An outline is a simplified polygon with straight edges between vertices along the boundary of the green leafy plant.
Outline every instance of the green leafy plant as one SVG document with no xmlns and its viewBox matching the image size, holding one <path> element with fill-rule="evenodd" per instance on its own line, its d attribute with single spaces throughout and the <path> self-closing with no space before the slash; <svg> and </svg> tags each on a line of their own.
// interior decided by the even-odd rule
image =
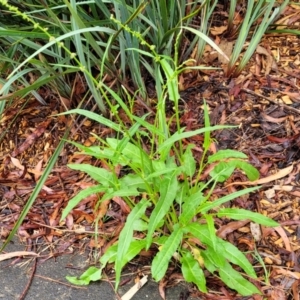
<svg viewBox="0 0 300 300">
<path fill-rule="evenodd" d="M 259 176 L 258 171 L 246 161 L 247 156 L 242 153 L 231 150 L 223 150 L 213 154 L 209 153 L 212 131 L 232 127 L 230 126 L 210 126 L 209 115 L 205 105 L 203 112 L 204 118 L 204 127 L 193 131 L 187 131 L 181 127 L 178 106 L 179 97 L 178 86 L 178 76 L 183 69 L 182 65 L 178 66 L 176 42 L 175 47 L 174 60 L 157 54 L 154 47 L 148 44 L 139 34 L 124 26 L 125 30 L 138 38 L 150 51 L 146 52 L 136 49 L 132 49 L 150 57 L 156 62 L 157 83 L 161 88 L 159 95 L 154 123 L 149 122 L 146 115 L 139 117 L 135 116 L 119 95 L 102 83 L 99 88 L 112 96 L 116 104 L 114 105 L 107 99 L 112 114 L 118 122 L 117 123 L 95 113 L 79 109 L 70 111 L 63 114 L 74 113 L 81 114 L 114 130 L 119 138 L 98 138 L 100 145 L 88 147 L 72 142 L 86 155 L 90 155 L 105 163 L 106 168 L 96 167 L 86 164 L 69 164 L 70 168 L 87 173 L 97 184 L 82 191 L 69 201 L 62 215 L 62 221 L 87 195 L 99 194 L 98 207 L 101 202 L 109 200 L 117 196 L 122 198 L 130 210 L 117 242 L 112 245 L 100 259 L 101 268 L 90 267 L 80 278 L 67 277 L 69 281 L 75 284 L 87 284 L 91 281 L 100 280 L 104 269 L 108 263 L 114 263 L 116 275 L 116 289 L 119 285 L 122 268 L 144 249 L 156 246 L 158 251 L 151 264 L 151 275 L 157 281 L 162 280 L 172 259 L 181 265 L 182 273 L 186 281 L 195 283 L 201 292 L 206 292 L 206 281 L 203 270 L 207 270 L 213 274 L 217 274 L 226 285 L 244 295 L 250 295 L 261 292 L 247 280 L 233 266 L 241 268 L 250 278 L 257 278 L 252 266 L 240 250 L 216 235 L 215 218 L 248 219 L 266 226 L 278 226 L 276 222 L 260 214 L 232 207 L 224 209 L 223 204 L 243 195 L 253 192 L 260 187 L 244 189 L 217 199 L 212 198 L 216 186 L 222 184 L 238 169 L 246 174 L 250 180 L 256 180 Z M 198 163 L 194 158 L 192 144 L 185 146 L 182 141 L 199 134 L 204 134 L 202 159 Z M 172 130 L 166 116 L 166 96 L 174 103 L 175 112 L 171 119 L 175 121 L 176 129 Z M 120 120 L 118 112 L 120 107 L 124 110 L 132 124 L 129 128 Z M 209 168 L 210 178 L 206 181 L 201 180 L 202 174 Z M 118 176 L 115 171 L 116 166 L 120 166 L 122 170 Z M 144 147 L 143 140 L 147 140 L 148 147 Z"/>
<path fill-rule="evenodd" d="M 75 284 L 85 284 L 102 278 L 102 271 L 108 263 L 114 263 L 116 274 L 116 289 L 118 285 L 122 268 L 142 250 L 148 249 L 155 244 L 159 250 L 152 261 L 151 270 L 153 278 L 158 281 L 163 278 L 172 259 L 181 264 L 182 272 L 186 281 L 195 283 L 201 291 L 206 292 L 206 283 L 203 268 L 213 273 L 217 272 L 222 281 L 228 286 L 243 295 L 249 295 L 260 292 L 256 287 L 245 279 L 232 265 L 239 266 L 250 278 L 257 278 L 253 267 L 239 249 L 216 236 L 214 218 L 248 219 L 266 226 L 277 226 L 276 222 L 257 213 L 235 208 L 222 208 L 223 204 L 240 196 L 254 191 L 259 187 L 253 187 L 230 194 L 213 201 L 210 198 L 217 184 L 224 182 L 238 168 L 244 172 L 250 180 L 256 180 L 259 175 L 257 170 L 245 161 L 247 157 L 242 153 L 231 150 L 224 150 L 211 155 L 198 166 L 193 156 L 193 144 L 186 147 L 181 156 L 165 155 L 166 150 L 169 154 L 171 148 L 176 150 L 178 142 L 185 138 L 204 133 L 204 149 L 208 149 L 210 142 L 210 131 L 222 128 L 218 126 L 210 127 L 208 113 L 204 108 L 206 122 L 205 127 L 191 132 L 176 132 L 164 141 L 155 151 L 148 153 L 136 141 L 135 134 L 142 134 L 148 137 L 153 128 L 151 124 L 145 122 L 144 118 L 140 119 L 135 117 L 136 123 L 125 133 L 123 138 L 108 138 L 101 142 L 101 146 L 86 147 L 79 144 L 75 144 L 84 154 L 93 156 L 100 160 L 104 160 L 110 170 L 85 164 L 69 164 L 70 168 L 86 172 L 99 184 L 84 190 L 70 200 L 62 215 L 62 219 L 66 217 L 79 202 L 90 194 L 101 193 L 100 202 L 110 199 L 115 196 L 122 197 L 131 209 L 117 242 L 110 247 L 100 260 L 101 268 L 90 267 L 80 278 L 67 277 L 69 281 Z M 77 110 L 72 112 L 82 114 L 116 129 L 117 125 L 88 111 Z M 210 173 L 210 180 L 202 183 L 199 179 L 202 171 L 214 163 L 214 167 Z M 114 171 L 115 165 L 120 165 L 127 170 L 126 174 L 118 177 Z"/>
</svg>

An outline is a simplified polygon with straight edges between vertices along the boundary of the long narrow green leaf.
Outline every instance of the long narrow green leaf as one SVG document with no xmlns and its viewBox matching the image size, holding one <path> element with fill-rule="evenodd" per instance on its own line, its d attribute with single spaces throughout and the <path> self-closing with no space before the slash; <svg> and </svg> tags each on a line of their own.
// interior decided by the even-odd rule
<svg viewBox="0 0 300 300">
<path fill-rule="evenodd" d="M 161 152 L 170 147 L 176 142 L 183 139 L 187 138 L 204 133 L 209 131 L 213 131 L 223 129 L 235 128 L 237 126 L 231 126 L 217 125 L 211 127 L 198 129 L 193 131 L 185 132 L 178 133 L 178 132 L 175 133 L 162 144 L 159 146 L 158 151 L 159 152 Z"/>
<path fill-rule="evenodd" d="M 115 31 L 109 28 L 96 26 L 94 27 L 90 27 L 70 32 L 67 33 L 63 35 L 52 39 L 46 44 L 41 47 L 36 51 L 32 54 L 25 60 L 15 68 L 9 76 L 8 78 L 12 77 L 15 73 L 16 73 L 27 63 L 33 58 L 44 51 L 45 50 L 49 48 L 53 45 L 63 40 L 76 35 L 87 32 L 101 32 L 101 31 L 105 32 L 109 34 L 113 34 Z"/>
<path fill-rule="evenodd" d="M 217 246 L 218 252 L 222 254 L 227 260 L 242 268 L 247 274 L 248 275 L 253 278 L 257 278 L 257 276 L 254 269 L 252 265 L 242 252 L 235 246 L 233 244 L 223 240 L 219 238 L 217 238 Z"/>
<path fill-rule="evenodd" d="M 191 149 L 195 146 L 191 144 L 186 148 L 186 149 L 182 157 L 182 165 L 184 173 L 191 178 L 194 176 L 196 169 L 196 161 L 195 161 L 193 153 Z"/>
<path fill-rule="evenodd" d="M 226 259 L 222 252 L 216 251 L 210 246 L 207 246 L 207 249 L 203 251 L 201 251 L 202 256 L 209 260 L 217 269 L 224 267 L 225 263 L 226 263 Z"/>
<path fill-rule="evenodd" d="M 232 219 L 239 220 L 244 220 L 249 219 L 252 221 L 265 226 L 275 227 L 280 225 L 277 222 L 261 214 L 242 209 L 228 208 L 224 208 L 219 210 L 217 214 L 219 218 L 220 217 L 224 217 L 225 216 Z"/>
<path fill-rule="evenodd" d="M 0 36 L 3 37 L 8 37 L 6 36 L 13 37 L 11 36 L 17 37 L 35 39 L 48 39 L 48 35 L 44 34 L 46 33 L 37 32 L 25 31 L 15 30 L 11 30 L 7 29 L 7 30 L 0 29 Z"/>
<path fill-rule="evenodd" d="M 205 214 L 204 216 L 206 220 L 208 229 L 210 234 L 210 237 L 213 249 L 216 251 L 217 245 L 217 240 L 216 231 L 214 223 L 213 216 L 208 214 Z"/>
<path fill-rule="evenodd" d="M 215 207 L 218 207 L 224 203 L 225 203 L 238 197 L 254 191 L 260 188 L 260 186 L 256 187 L 253 187 L 241 190 L 225 196 L 219 199 L 212 202 L 207 202 L 204 204 L 199 208 L 199 212 L 204 213 L 208 213 L 206 212 Z"/>
<path fill-rule="evenodd" d="M 118 246 L 117 255 L 115 263 L 116 279 L 115 287 L 117 290 L 120 280 L 121 271 L 124 265 L 123 263 L 124 261 L 124 257 L 128 251 L 130 247 L 131 241 L 132 243 L 133 234 L 134 222 L 139 219 L 144 215 L 146 208 L 150 206 L 149 200 L 145 199 L 142 199 L 133 209 L 128 216 L 125 225 L 120 234 L 119 239 Z"/>
<path fill-rule="evenodd" d="M 190 233 L 195 237 L 199 239 L 203 244 L 210 246 L 213 248 L 213 242 L 212 244 L 210 233 L 207 225 L 201 225 L 198 223 L 191 223 L 186 226 L 186 230 Z"/>
<path fill-rule="evenodd" d="M 155 230 L 160 222 L 168 212 L 176 196 L 177 192 L 178 184 L 177 175 L 178 171 L 175 171 L 170 174 L 165 175 L 165 178 L 162 179 L 160 186 L 160 197 L 158 202 L 157 202 L 149 220 L 149 226 L 146 241 L 147 239 L 147 250 L 151 246 L 152 240 L 152 236 Z"/>
<path fill-rule="evenodd" d="M 114 187 L 115 185 L 115 180 L 114 182 L 115 175 L 111 172 L 107 171 L 106 169 L 102 168 L 95 167 L 88 164 L 68 164 L 68 167 L 74 170 L 78 170 L 86 173 L 103 186 L 108 187 Z"/>
<path fill-rule="evenodd" d="M 48 164 L 43 173 L 41 177 L 31 195 L 25 205 L 18 219 L 10 233 L 8 237 L 0 249 L 0 253 L 3 250 L 12 239 L 29 211 L 38 195 L 47 179 L 59 156 L 63 148 L 65 141 L 61 140 L 54 152 L 48 163 Z M 67 129 L 64 135 L 63 139 L 66 139 L 69 133 L 69 129 Z"/>
<path fill-rule="evenodd" d="M 58 114 L 59 115 L 78 114 L 85 116 L 90 119 L 95 121 L 108 127 L 118 132 L 121 130 L 121 126 L 110 120 L 100 115 L 93 112 L 81 109 L 74 109 L 72 110 Z"/>
<path fill-rule="evenodd" d="M 194 34 L 198 36 L 202 39 L 207 43 L 219 53 L 227 60 L 229 61 L 229 59 L 225 53 L 211 40 L 208 36 L 201 32 L 197 30 L 190 27 L 188 27 L 182 26 L 183 29 L 190 31 Z"/>
<path fill-rule="evenodd" d="M 132 164 L 141 169 L 142 172 L 145 172 L 145 175 L 152 173 L 152 165 L 148 155 L 146 154 L 144 150 L 140 148 L 129 142 L 125 143 L 123 149 L 120 147 L 119 149 L 120 141 L 116 139 L 109 138 L 108 137 L 107 142 L 111 147 L 112 149 L 116 150 L 116 155 L 120 155 L 120 150 L 121 152 L 123 157 L 127 158 Z"/>
<path fill-rule="evenodd" d="M 245 296 L 249 296 L 255 294 L 261 294 L 261 293 L 256 287 L 256 286 L 251 283 L 244 278 L 240 273 L 233 269 L 231 265 L 227 262 L 226 262 L 224 266 L 219 270 L 219 274 L 223 282 L 229 287 L 239 292 L 241 295 Z"/>
<path fill-rule="evenodd" d="M 80 203 L 80 201 L 93 194 L 104 192 L 107 190 L 107 187 L 103 187 L 102 185 L 96 185 L 98 186 L 93 186 L 85 189 L 81 191 L 75 196 L 71 199 L 69 200 L 67 206 L 64 208 L 61 218 L 62 221 L 70 212 L 70 211 Z"/>
<path fill-rule="evenodd" d="M 151 269 L 151 273 L 153 277 L 156 281 L 158 281 L 162 279 L 166 272 L 170 261 L 172 257 L 176 251 L 182 239 L 183 233 L 183 228 L 179 227 L 178 223 L 173 227 L 173 231 L 164 244 L 153 260 L 152 263 Z"/>
<path fill-rule="evenodd" d="M 90 281 L 97 281 L 101 279 L 102 277 L 102 268 L 100 269 L 93 266 L 92 266 L 88 268 L 79 278 L 70 276 L 66 276 L 66 279 L 71 283 L 75 285 L 89 285 L 90 283 Z"/>
<path fill-rule="evenodd" d="M 210 164 L 213 162 L 230 158 L 238 158 L 245 159 L 249 158 L 243 153 L 235 150 L 227 149 L 225 150 L 220 150 L 216 153 L 209 156 L 208 159 L 208 164 Z"/>
<path fill-rule="evenodd" d="M 191 220 L 197 213 L 198 207 L 205 198 L 204 198 L 203 194 L 199 189 L 197 192 L 183 199 L 184 202 L 182 206 L 182 212 L 179 218 L 180 225 L 181 224 L 188 225 Z"/>
</svg>

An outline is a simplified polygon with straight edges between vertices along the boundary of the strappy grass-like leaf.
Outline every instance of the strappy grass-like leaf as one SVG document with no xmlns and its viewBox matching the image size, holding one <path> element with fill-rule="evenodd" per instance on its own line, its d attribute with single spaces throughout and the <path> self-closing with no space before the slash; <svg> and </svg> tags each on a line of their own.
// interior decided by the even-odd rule
<svg viewBox="0 0 300 300">
<path fill-rule="evenodd" d="M 63 113 L 57 114 L 60 115 L 75 114 L 79 114 L 87 117 L 88 118 L 97 122 L 114 130 L 118 132 L 121 130 L 121 125 L 114 122 L 98 114 L 87 110 L 81 109 L 74 109 Z"/>
<path fill-rule="evenodd" d="M 65 142 L 62 139 L 58 145 L 48 163 L 42 175 L 33 191 L 31 195 L 24 206 L 24 207 L 9 235 L 5 242 L 3 244 L 0 249 L 0 251 L 2 251 L 12 239 L 24 220 L 24 219 L 38 196 L 39 193 L 42 189 L 59 156 L 63 148 Z M 66 130 L 65 135 L 64 133 L 64 138 L 67 138 L 68 134 L 69 134 L 69 130 Z"/>
</svg>

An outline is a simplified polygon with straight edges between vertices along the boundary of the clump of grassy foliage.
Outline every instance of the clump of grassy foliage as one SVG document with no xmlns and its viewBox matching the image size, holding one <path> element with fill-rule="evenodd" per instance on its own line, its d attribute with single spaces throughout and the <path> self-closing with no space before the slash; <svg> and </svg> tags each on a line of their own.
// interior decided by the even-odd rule
<svg viewBox="0 0 300 300">
<path fill-rule="evenodd" d="M 109 5 L 101 1 L 80 2 L 63 0 L 58 4 L 49 1 L 49 6 L 42 6 L 39 1 L 9 2 L 2 0 L 0 4 L 6 9 L 2 11 L 0 34 L 3 38 L 0 50 L 2 54 L 1 74 L 7 74 L 6 78 L 1 79 L 2 87 L 0 93 L 6 95 L 8 100 L 31 93 L 42 103 L 43 99 L 38 98 L 36 91 L 42 85 L 54 85 L 59 94 L 69 95 L 70 87 L 64 85 L 69 75 L 80 71 L 84 74 L 89 90 L 103 115 L 78 109 L 68 112 L 82 114 L 118 132 L 119 138 L 99 139 L 99 146 L 86 147 L 75 144 L 84 153 L 105 161 L 110 170 L 82 164 L 68 167 L 85 172 L 100 184 L 81 192 L 70 201 L 63 214 L 62 219 L 84 198 L 91 194 L 102 193 L 99 203 L 115 196 L 122 197 L 131 210 L 119 238 L 100 259 L 101 269 L 91 267 L 79 278 L 68 278 L 72 283 L 87 284 L 91 281 L 101 279 L 103 269 L 110 261 L 115 264 L 117 289 L 122 268 L 142 250 L 156 244 L 158 251 L 152 262 L 151 271 L 153 278 L 158 281 L 163 278 L 171 260 L 175 259 L 180 264 L 185 281 L 194 282 L 201 291 L 206 292 L 206 283 L 203 269 L 218 274 L 226 285 L 244 295 L 249 295 L 261 292 L 232 267 L 237 264 L 250 278 L 257 278 L 254 270 L 245 257 L 235 246 L 217 237 L 214 222 L 215 217 L 227 217 L 233 219 L 249 219 L 267 226 L 276 226 L 277 223 L 259 214 L 235 208 L 223 208 L 222 204 L 242 195 L 253 192 L 256 188 L 242 190 L 211 202 L 210 197 L 216 186 L 227 180 L 236 169 L 241 169 L 251 181 L 257 179 L 259 174 L 256 169 L 246 162 L 247 157 L 239 152 L 228 150 L 210 154 L 208 150 L 211 142 L 210 132 L 228 127 L 224 126 L 210 126 L 207 108 L 204 108 L 205 123 L 203 128 L 188 133 L 181 127 L 178 105 L 179 98 L 178 75 L 185 70 L 185 62 L 179 58 L 180 46 L 187 31 L 195 34 L 184 57 L 188 58 L 194 45 L 198 44 L 198 55 L 196 61 L 200 61 L 205 42 L 224 55 L 207 35 L 208 29 L 207 23 L 218 1 L 203 1 L 199 6 L 197 1 L 187 5 L 186 1 L 157 0 L 153 1 L 111 1 Z M 247 11 L 233 55 L 229 60 L 228 76 L 237 75 L 249 60 L 264 31 L 281 10 L 277 9 L 269 16 L 275 1 L 249 1 Z M 149 106 L 145 82 L 146 76 L 150 76 L 155 83 L 157 102 L 155 110 L 155 120 L 153 124 L 147 121 L 148 115 L 137 117 L 132 110 L 135 93 Z M 63 146 L 62 140 L 50 161 L 10 235 L 9 240 L 23 220 L 46 180 Z M 251 49 L 235 70 L 235 65 L 254 20 L 263 15 L 263 27 L 254 34 Z M 193 158 L 193 145 L 184 146 L 181 140 L 199 134 L 204 134 L 203 153 L 200 163 Z M 174 133 L 166 116 L 166 98 L 174 103 L 175 112 L 171 119 L 176 121 L 176 129 Z M 193 19 L 200 11 L 205 22 L 199 31 L 190 26 Z M 112 90 L 102 81 L 107 74 L 116 78 L 119 89 Z M 133 124 L 129 129 L 117 115 L 121 107 Z M 200 180 L 202 173 L 210 165 L 214 166 L 206 183 Z M 127 168 L 127 173 L 119 178 L 114 172 L 116 164 Z M 26 76 L 30 71 L 38 74 L 34 83 L 29 83 Z M 12 14 L 22 25 L 19 29 L 7 18 Z M 129 88 L 120 88 L 126 84 L 129 77 L 135 92 L 130 95 Z M 149 142 L 149 149 L 145 150 L 141 142 L 143 137 Z M 115 122 L 107 118 L 107 109 L 114 117 Z M 142 234 L 143 238 L 137 238 L 136 233 Z M 0 109 L 4 108 L 3 100 Z M 255 15 L 250 17 L 254 9 Z"/>
</svg>

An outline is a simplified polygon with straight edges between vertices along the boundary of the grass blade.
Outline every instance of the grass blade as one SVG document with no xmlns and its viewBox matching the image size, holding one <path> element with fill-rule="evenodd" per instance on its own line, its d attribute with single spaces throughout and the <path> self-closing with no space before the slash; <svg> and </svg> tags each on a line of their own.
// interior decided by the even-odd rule
<svg viewBox="0 0 300 300">
<path fill-rule="evenodd" d="M 8 237 L 0 249 L 0 253 L 3 250 L 12 239 L 29 211 L 38 195 L 47 179 L 59 156 L 63 148 L 65 141 L 61 140 L 54 152 L 48 163 L 48 164 L 43 173 L 35 188 L 32 193 L 22 211 L 18 219 L 10 233 Z M 64 135 L 63 139 L 66 139 L 69 133 L 69 129 L 67 129 Z"/>
</svg>

